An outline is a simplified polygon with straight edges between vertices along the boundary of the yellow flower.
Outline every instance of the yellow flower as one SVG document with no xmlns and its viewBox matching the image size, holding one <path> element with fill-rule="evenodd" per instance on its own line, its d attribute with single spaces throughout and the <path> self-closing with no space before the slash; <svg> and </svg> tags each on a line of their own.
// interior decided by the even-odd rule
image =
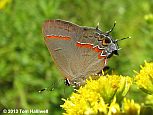
<svg viewBox="0 0 153 115">
<path fill-rule="evenodd" d="M 126 77 L 115 75 L 105 75 L 107 76 L 102 76 L 97 80 L 92 80 L 90 77 L 90 79 L 86 81 L 86 85 L 84 87 L 80 87 L 80 88 L 75 94 L 74 92 L 70 98 L 71 99 L 63 100 L 65 101 L 64 105 L 61 105 L 61 107 L 65 109 L 66 112 L 65 115 L 76 115 L 83 114 L 87 115 L 96 114 L 105 114 L 105 115 L 109 113 L 111 114 L 113 112 L 117 112 L 121 109 L 119 109 L 119 105 L 116 102 L 117 97 L 119 100 L 123 98 L 127 93 L 132 82 L 133 81 L 129 78 L 131 77 Z"/>
<path fill-rule="evenodd" d="M 116 114 L 120 113 L 120 107 L 118 103 L 116 103 L 116 97 L 115 97 L 109 107 L 108 114 L 109 115 Z"/>
<path fill-rule="evenodd" d="M 131 100 L 124 98 L 123 106 L 123 110 L 125 114 L 126 112 L 126 115 L 139 115 L 140 113 L 140 105 L 139 104 L 134 102 L 134 100 Z"/>
<path fill-rule="evenodd" d="M 153 95 L 147 95 L 145 98 L 145 104 L 148 105 L 152 105 L 153 108 Z"/>
<path fill-rule="evenodd" d="M 141 65 L 141 69 L 139 73 L 137 73 L 137 75 L 135 77 L 135 81 L 136 83 L 139 87 L 141 89 L 147 93 L 152 94 L 153 94 L 153 63 L 147 63 L 145 60 L 145 64 L 144 67 L 142 66 Z"/>
<path fill-rule="evenodd" d="M 99 112 L 102 113 L 106 113 L 107 106 L 104 102 L 104 101 L 97 92 L 91 92 L 88 90 L 86 90 L 82 88 L 80 88 L 80 94 L 78 93 L 73 93 L 71 97 L 69 98 L 71 99 L 65 100 L 64 99 L 65 103 L 65 104 L 61 106 L 66 110 L 66 111 L 68 115 L 74 115 L 87 114 L 85 115 L 97 113 Z"/>
<path fill-rule="evenodd" d="M 10 0 L 0 0 L 0 10 L 5 8 L 6 5 L 12 1 Z"/>
</svg>

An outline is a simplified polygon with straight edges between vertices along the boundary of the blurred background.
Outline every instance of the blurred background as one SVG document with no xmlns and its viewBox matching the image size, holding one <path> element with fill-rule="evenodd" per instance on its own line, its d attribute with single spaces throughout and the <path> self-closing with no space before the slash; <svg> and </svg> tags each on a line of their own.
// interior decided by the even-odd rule
<svg viewBox="0 0 153 115">
<path fill-rule="evenodd" d="M 140 65 L 144 64 L 144 59 L 148 62 L 153 61 L 153 1 L 151 0 L 107 0 L 44 0 L 0 0 L 0 113 L 4 108 L 11 109 L 21 108 L 26 109 L 48 109 L 52 115 L 60 115 L 63 111 L 60 105 L 64 103 L 61 99 L 69 97 L 72 91 L 72 88 L 64 86 L 63 80 L 62 76 L 54 64 L 44 43 L 41 29 L 44 21 L 50 19 L 62 19 L 84 26 L 96 27 L 96 26 L 99 21 L 99 26 L 102 31 L 107 31 L 112 27 L 115 21 L 117 21 L 116 27 L 111 34 L 115 39 L 131 36 L 131 38 L 120 42 L 119 45 L 123 49 L 119 51 L 119 56 L 115 56 L 110 59 L 108 64 L 114 73 L 133 77 L 135 74 L 133 70 L 139 71 Z M 133 90 L 130 96 L 138 101 L 141 101 L 143 97 L 139 95 L 143 92 L 136 92 Z M 48 86 L 54 87 L 54 91 L 46 91 L 39 93 L 38 91 Z"/>
</svg>

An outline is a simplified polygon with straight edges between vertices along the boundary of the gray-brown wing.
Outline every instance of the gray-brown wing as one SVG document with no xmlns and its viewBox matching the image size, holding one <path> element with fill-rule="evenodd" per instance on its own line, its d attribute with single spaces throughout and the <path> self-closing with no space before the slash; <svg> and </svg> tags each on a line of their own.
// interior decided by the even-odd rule
<svg viewBox="0 0 153 115">
<path fill-rule="evenodd" d="M 76 81 L 77 82 L 82 82 L 82 80 L 86 79 L 85 77 L 90 74 L 99 72 L 103 67 L 103 59 L 98 59 L 98 53 L 93 50 L 94 49 L 88 48 L 81 48 L 76 46 L 77 42 L 88 43 L 94 43 L 96 40 L 93 35 L 96 30 L 93 28 L 81 27 L 72 23 L 60 20 L 49 20 L 44 23 L 43 29 L 43 33 L 45 38 L 45 42 L 48 48 L 48 49 L 51 54 L 53 59 L 59 68 L 64 73 L 65 77 L 68 77 L 72 79 L 72 82 Z"/>
</svg>

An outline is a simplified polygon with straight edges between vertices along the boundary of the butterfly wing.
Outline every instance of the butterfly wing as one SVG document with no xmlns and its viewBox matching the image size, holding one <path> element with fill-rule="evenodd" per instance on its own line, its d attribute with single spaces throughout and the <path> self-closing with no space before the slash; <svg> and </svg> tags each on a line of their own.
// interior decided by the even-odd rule
<svg viewBox="0 0 153 115">
<path fill-rule="evenodd" d="M 96 31 L 96 29 L 94 28 L 81 27 L 75 24 L 68 22 L 60 20 L 49 20 L 44 23 L 43 28 L 42 30 L 44 35 L 45 41 L 46 44 L 50 53 L 51 54 L 54 61 L 57 65 L 60 70 L 64 73 L 65 77 L 70 78 L 73 85 L 75 81 L 76 82 L 81 82 L 81 84 L 85 81 L 86 77 L 92 73 L 96 73 L 103 69 L 103 59 L 98 59 L 98 53 L 92 49 L 92 47 L 85 48 L 79 47 L 77 45 L 78 42 L 83 43 L 95 43 L 97 39 L 95 39 L 94 34 Z"/>
</svg>

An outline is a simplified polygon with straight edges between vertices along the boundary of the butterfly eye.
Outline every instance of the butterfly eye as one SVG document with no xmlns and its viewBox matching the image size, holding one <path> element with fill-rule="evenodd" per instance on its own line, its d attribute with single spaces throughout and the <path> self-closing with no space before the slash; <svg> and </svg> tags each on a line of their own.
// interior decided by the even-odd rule
<svg viewBox="0 0 153 115">
<path fill-rule="evenodd" d="M 110 43 L 111 43 L 110 39 L 106 38 L 105 37 L 102 41 L 102 45 L 106 46 Z"/>
</svg>

